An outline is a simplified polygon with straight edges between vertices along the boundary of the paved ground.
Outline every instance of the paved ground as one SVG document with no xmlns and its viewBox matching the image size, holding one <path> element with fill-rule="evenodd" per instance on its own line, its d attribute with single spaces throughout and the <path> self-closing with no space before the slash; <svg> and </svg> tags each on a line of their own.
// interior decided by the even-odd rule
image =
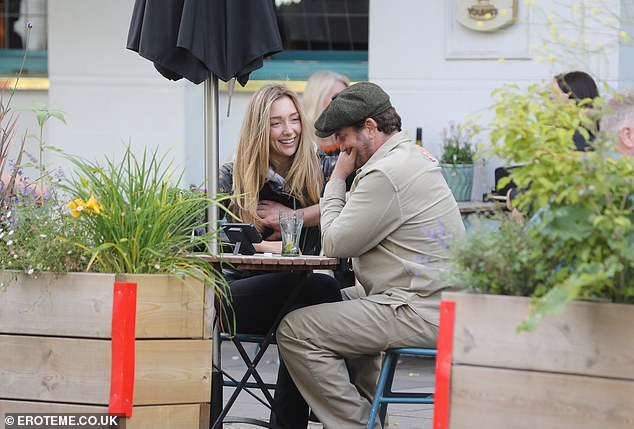
<svg viewBox="0 0 634 429">
<path fill-rule="evenodd" d="M 434 363 L 428 359 L 412 357 L 405 357 L 399 364 L 394 385 L 394 390 L 405 391 L 432 391 L 434 384 Z M 388 408 L 390 428 L 409 429 L 431 429 L 433 421 L 433 405 L 390 404 Z M 230 416 L 240 416 L 268 420 L 268 410 L 256 400 L 244 392 L 231 409 Z M 244 371 L 244 367 L 234 346 L 229 342 L 223 342 L 222 349 L 222 357 L 223 367 L 235 377 Z M 277 368 L 277 349 L 272 345 L 265 355 L 259 366 L 259 371 L 265 381 L 272 383 L 275 379 Z M 225 423 L 224 428 L 239 429 L 252 429 L 256 426 L 239 423 Z M 232 388 L 224 388 L 224 395 L 225 402 L 231 394 Z M 322 424 L 311 423 L 309 429 L 322 429 Z"/>
</svg>

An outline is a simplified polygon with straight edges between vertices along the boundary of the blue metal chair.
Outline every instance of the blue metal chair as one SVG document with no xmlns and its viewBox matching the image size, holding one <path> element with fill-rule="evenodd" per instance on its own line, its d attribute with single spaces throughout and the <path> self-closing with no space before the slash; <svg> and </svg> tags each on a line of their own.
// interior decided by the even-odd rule
<svg viewBox="0 0 634 429">
<path fill-rule="evenodd" d="M 434 404 L 434 393 L 412 392 L 392 392 L 392 383 L 398 360 L 400 355 L 409 355 L 435 358 L 437 354 L 437 349 L 409 347 L 407 348 L 394 348 L 386 350 L 385 353 L 375 393 L 367 426 L 367 429 L 372 429 L 378 412 L 381 424 L 383 427 L 386 415 L 388 403 L 417 404 Z"/>
</svg>

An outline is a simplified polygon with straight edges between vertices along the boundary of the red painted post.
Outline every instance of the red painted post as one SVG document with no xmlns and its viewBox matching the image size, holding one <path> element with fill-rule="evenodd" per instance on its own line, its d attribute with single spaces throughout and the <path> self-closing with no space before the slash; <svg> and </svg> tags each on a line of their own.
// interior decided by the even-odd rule
<svg viewBox="0 0 634 429">
<path fill-rule="evenodd" d="M 135 369 L 135 334 L 137 287 L 137 283 L 119 282 L 114 282 L 114 290 L 112 320 L 112 329 L 111 352 L 112 356 L 110 398 L 108 411 L 109 415 L 122 415 L 128 417 L 132 416 L 132 412 Z"/>
</svg>

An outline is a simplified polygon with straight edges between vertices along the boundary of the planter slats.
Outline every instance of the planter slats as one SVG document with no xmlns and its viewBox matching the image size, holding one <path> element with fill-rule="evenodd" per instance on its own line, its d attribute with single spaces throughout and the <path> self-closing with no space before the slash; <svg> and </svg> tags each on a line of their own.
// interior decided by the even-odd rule
<svg viewBox="0 0 634 429">
<path fill-rule="evenodd" d="M 110 387 L 111 350 L 109 341 L 86 339 L 24 336 L 0 335 L 0 372 L 0 397 L 31 400 L 93 404 L 108 404 Z"/>
<path fill-rule="evenodd" d="M 211 399 L 211 374 L 212 340 L 136 340 L 136 365 L 133 403 L 137 405 L 207 402 Z"/>
<path fill-rule="evenodd" d="M 449 385 L 449 395 L 439 395 L 436 405 L 437 412 L 434 417 L 434 428 L 441 429 L 484 428 L 532 428 L 549 429 L 588 428 L 634 428 L 634 305 L 572 301 L 561 314 L 544 318 L 532 332 L 517 332 L 517 327 L 527 314 L 530 298 L 446 292 L 442 295 L 441 312 L 446 311 L 453 322 L 453 329 L 442 333 L 450 340 L 438 349 L 439 358 L 451 362 L 449 377 L 437 380 L 437 389 Z"/>
<path fill-rule="evenodd" d="M 118 377 L 134 388 L 126 402 L 127 428 L 185 428 L 208 427 L 210 415 L 212 358 L 211 321 L 213 317 L 213 290 L 193 280 L 185 281 L 165 275 L 117 275 L 86 273 L 73 273 L 60 275 L 43 274 L 36 279 L 19 273 L 0 296 L 0 390 L 0 415 L 9 412 L 107 412 L 112 410 L 114 388 L 112 370 L 123 368 L 112 364 L 129 355 L 131 370 L 118 373 Z M 113 305 L 116 283 L 133 283 L 132 308 L 132 330 L 118 332 L 112 340 Z M 113 353 L 117 343 L 121 347 L 131 347 L 131 352 Z M 0 271 L 0 278 L 15 277 L 17 273 Z M 113 319 L 121 321 L 124 314 L 117 310 Z M 129 343 L 119 341 L 123 335 Z"/>
<path fill-rule="evenodd" d="M 469 428 L 497 428 L 512 427 L 516 429 L 529 429 L 540 428 L 559 429 L 582 428 L 595 429 L 599 428 L 622 429 L 634 427 L 634 383 L 629 381 L 543 372 L 513 370 L 471 366 L 457 365 L 452 368 L 452 390 L 449 425 L 452 429 Z"/>
<path fill-rule="evenodd" d="M 200 283 L 191 279 L 185 283 L 176 278 L 168 276 L 142 275 L 128 275 L 120 274 L 115 277 L 118 282 L 136 281 L 138 290 L 137 303 L 136 338 L 209 338 L 210 336 L 204 324 L 205 300 L 205 287 Z"/>
<path fill-rule="evenodd" d="M 112 298 L 115 275 L 109 274 L 95 274 L 73 273 L 60 275 L 48 274 L 40 275 L 36 278 L 22 274 L 0 271 L 4 283 L 18 275 L 18 280 L 10 280 L 6 291 L 0 293 L 0 332 L 33 335 L 48 335 L 96 338 L 109 338 L 111 334 Z"/>
<path fill-rule="evenodd" d="M 527 314 L 530 298 L 487 295 L 444 293 L 442 299 L 456 302 L 454 333 L 454 362 L 475 365 L 560 372 L 620 378 L 624 377 L 634 380 L 634 330 L 624 331 L 617 326 L 634 326 L 634 306 L 620 304 L 577 302 L 570 303 L 564 314 L 546 317 L 533 332 L 517 332 L 516 328 Z"/>
<path fill-rule="evenodd" d="M 111 338 L 113 282 L 135 281 L 138 285 L 136 332 L 137 338 L 210 338 L 205 322 L 205 286 L 192 280 L 184 283 L 173 277 L 160 275 L 123 275 L 84 273 L 70 273 L 61 275 L 43 274 L 35 278 L 20 273 L 18 280 L 10 283 L 6 291 L 0 294 L 0 333 L 17 333 L 31 335 L 48 335 L 96 338 Z M 0 273 L 6 277 L 16 274 Z"/>
<path fill-rule="evenodd" d="M 126 420 L 126 429 L 207 429 L 210 425 L 210 408 L 208 404 L 188 404 L 184 405 L 133 406 L 133 417 Z M 43 403 L 35 402 L 0 400 L 0 416 L 9 413 L 77 413 L 107 413 L 107 407 L 66 404 Z"/>
</svg>

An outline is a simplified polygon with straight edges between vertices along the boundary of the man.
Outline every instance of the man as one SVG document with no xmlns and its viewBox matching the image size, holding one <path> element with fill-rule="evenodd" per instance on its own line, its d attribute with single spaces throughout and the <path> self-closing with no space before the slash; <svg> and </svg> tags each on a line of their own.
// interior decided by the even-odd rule
<svg viewBox="0 0 634 429">
<path fill-rule="evenodd" d="M 613 134 L 618 140 L 615 150 L 622 156 L 627 157 L 634 156 L 634 88 L 623 92 L 617 97 L 612 98 L 607 104 L 608 110 L 608 114 L 602 118 L 601 127 L 602 131 Z"/>
<path fill-rule="evenodd" d="M 285 317 L 277 331 L 278 347 L 298 388 L 325 428 L 362 428 L 366 426 L 380 366 L 380 353 L 387 348 L 408 346 L 435 347 L 438 327 L 440 292 L 451 288 L 443 277 L 448 261 L 447 239 L 463 234 L 464 228 L 457 205 L 436 163 L 420 152 L 407 134 L 401 131 L 401 119 L 391 104 L 389 96 L 376 84 L 359 82 L 335 96 L 316 122 L 316 134 L 322 138 L 334 134 L 341 147 L 341 152 L 320 203 L 323 252 L 327 255 L 343 258 L 351 257 L 355 274 L 363 288 L 366 296 L 337 303 L 313 306 L 295 311 Z M 356 169 L 356 175 L 347 198 L 345 178 Z"/>
</svg>

